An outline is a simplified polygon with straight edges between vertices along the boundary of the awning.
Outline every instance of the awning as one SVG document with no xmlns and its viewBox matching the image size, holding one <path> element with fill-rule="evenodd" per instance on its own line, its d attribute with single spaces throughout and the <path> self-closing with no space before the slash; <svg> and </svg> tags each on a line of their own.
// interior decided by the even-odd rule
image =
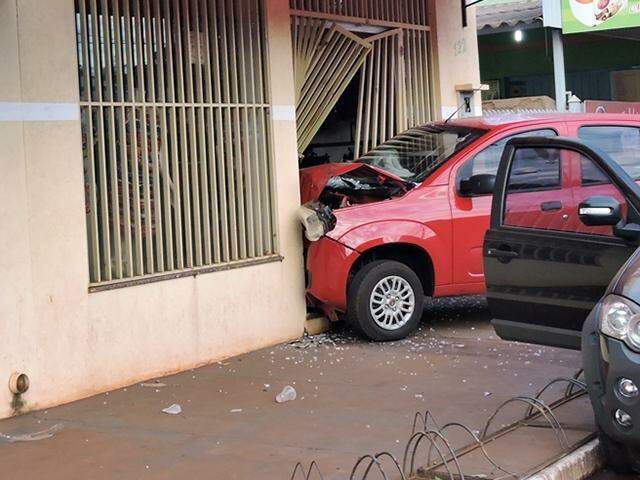
<svg viewBox="0 0 640 480">
<path fill-rule="evenodd" d="M 485 29 L 495 29 L 528 25 L 540 23 L 543 15 L 542 0 L 484 0 L 476 6 L 477 22 L 477 28 L 479 31 Z"/>
</svg>

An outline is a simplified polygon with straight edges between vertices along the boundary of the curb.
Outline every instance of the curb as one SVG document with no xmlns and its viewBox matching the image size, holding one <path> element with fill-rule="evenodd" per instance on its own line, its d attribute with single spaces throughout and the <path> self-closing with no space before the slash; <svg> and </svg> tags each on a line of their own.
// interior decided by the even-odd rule
<svg viewBox="0 0 640 480">
<path fill-rule="evenodd" d="M 526 480 L 584 480 L 592 475 L 604 466 L 604 458 L 598 438 L 593 440 L 548 466 L 539 472 L 526 478 Z"/>
</svg>

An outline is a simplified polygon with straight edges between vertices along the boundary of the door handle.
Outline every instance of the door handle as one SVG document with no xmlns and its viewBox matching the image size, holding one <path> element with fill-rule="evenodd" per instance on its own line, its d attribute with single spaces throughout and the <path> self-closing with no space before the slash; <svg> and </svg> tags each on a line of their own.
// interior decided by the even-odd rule
<svg viewBox="0 0 640 480">
<path fill-rule="evenodd" d="M 490 248 L 487 251 L 487 256 L 492 257 L 502 258 L 506 258 L 510 259 L 519 257 L 519 253 L 515 251 L 511 250 L 506 250 Z"/>
<path fill-rule="evenodd" d="M 540 204 L 540 210 L 544 212 L 557 211 L 562 209 L 562 202 L 558 201 L 550 201 L 548 202 L 544 202 Z"/>
</svg>

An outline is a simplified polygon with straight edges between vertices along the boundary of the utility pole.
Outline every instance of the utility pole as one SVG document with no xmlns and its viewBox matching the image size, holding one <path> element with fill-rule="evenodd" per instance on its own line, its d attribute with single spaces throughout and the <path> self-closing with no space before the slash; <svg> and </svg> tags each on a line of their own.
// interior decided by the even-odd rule
<svg viewBox="0 0 640 480">
<path fill-rule="evenodd" d="M 561 112 L 566 111 L 566 90 L 567 92 L 566 84 L 565 67 L 564 52 L 562 36 L 562 30 L 556 28 L 552 28 L 553 64 L 554 62 L 554 73 L 555 95 L 557 110 Z"/>
</svg>

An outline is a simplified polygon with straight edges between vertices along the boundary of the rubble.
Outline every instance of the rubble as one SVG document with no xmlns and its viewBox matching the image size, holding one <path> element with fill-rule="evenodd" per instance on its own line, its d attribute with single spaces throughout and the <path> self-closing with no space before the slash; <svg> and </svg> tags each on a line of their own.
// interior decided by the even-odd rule
<svg viewBox="0 0 640 480">
<path fill-rule="evenodd" d="M 288 343 L 296 349 L 301 349 L 316 348 L 322 346 L 336 347 L 340 343 L 344 343 L 344 337 L 340 338 L 338 335 L 330 333 L 325 333 L 317 335 L 309 335 L 306 333 L 300 338 Z"/>
<path fill-rule="evenodd" d="M 141 387 L 152 388 L 162 388 L 167 386 L 166 384 L 158 381 L 153 381 L 155 382 L 145 382 L 140 384 Z"/>
</svg>

